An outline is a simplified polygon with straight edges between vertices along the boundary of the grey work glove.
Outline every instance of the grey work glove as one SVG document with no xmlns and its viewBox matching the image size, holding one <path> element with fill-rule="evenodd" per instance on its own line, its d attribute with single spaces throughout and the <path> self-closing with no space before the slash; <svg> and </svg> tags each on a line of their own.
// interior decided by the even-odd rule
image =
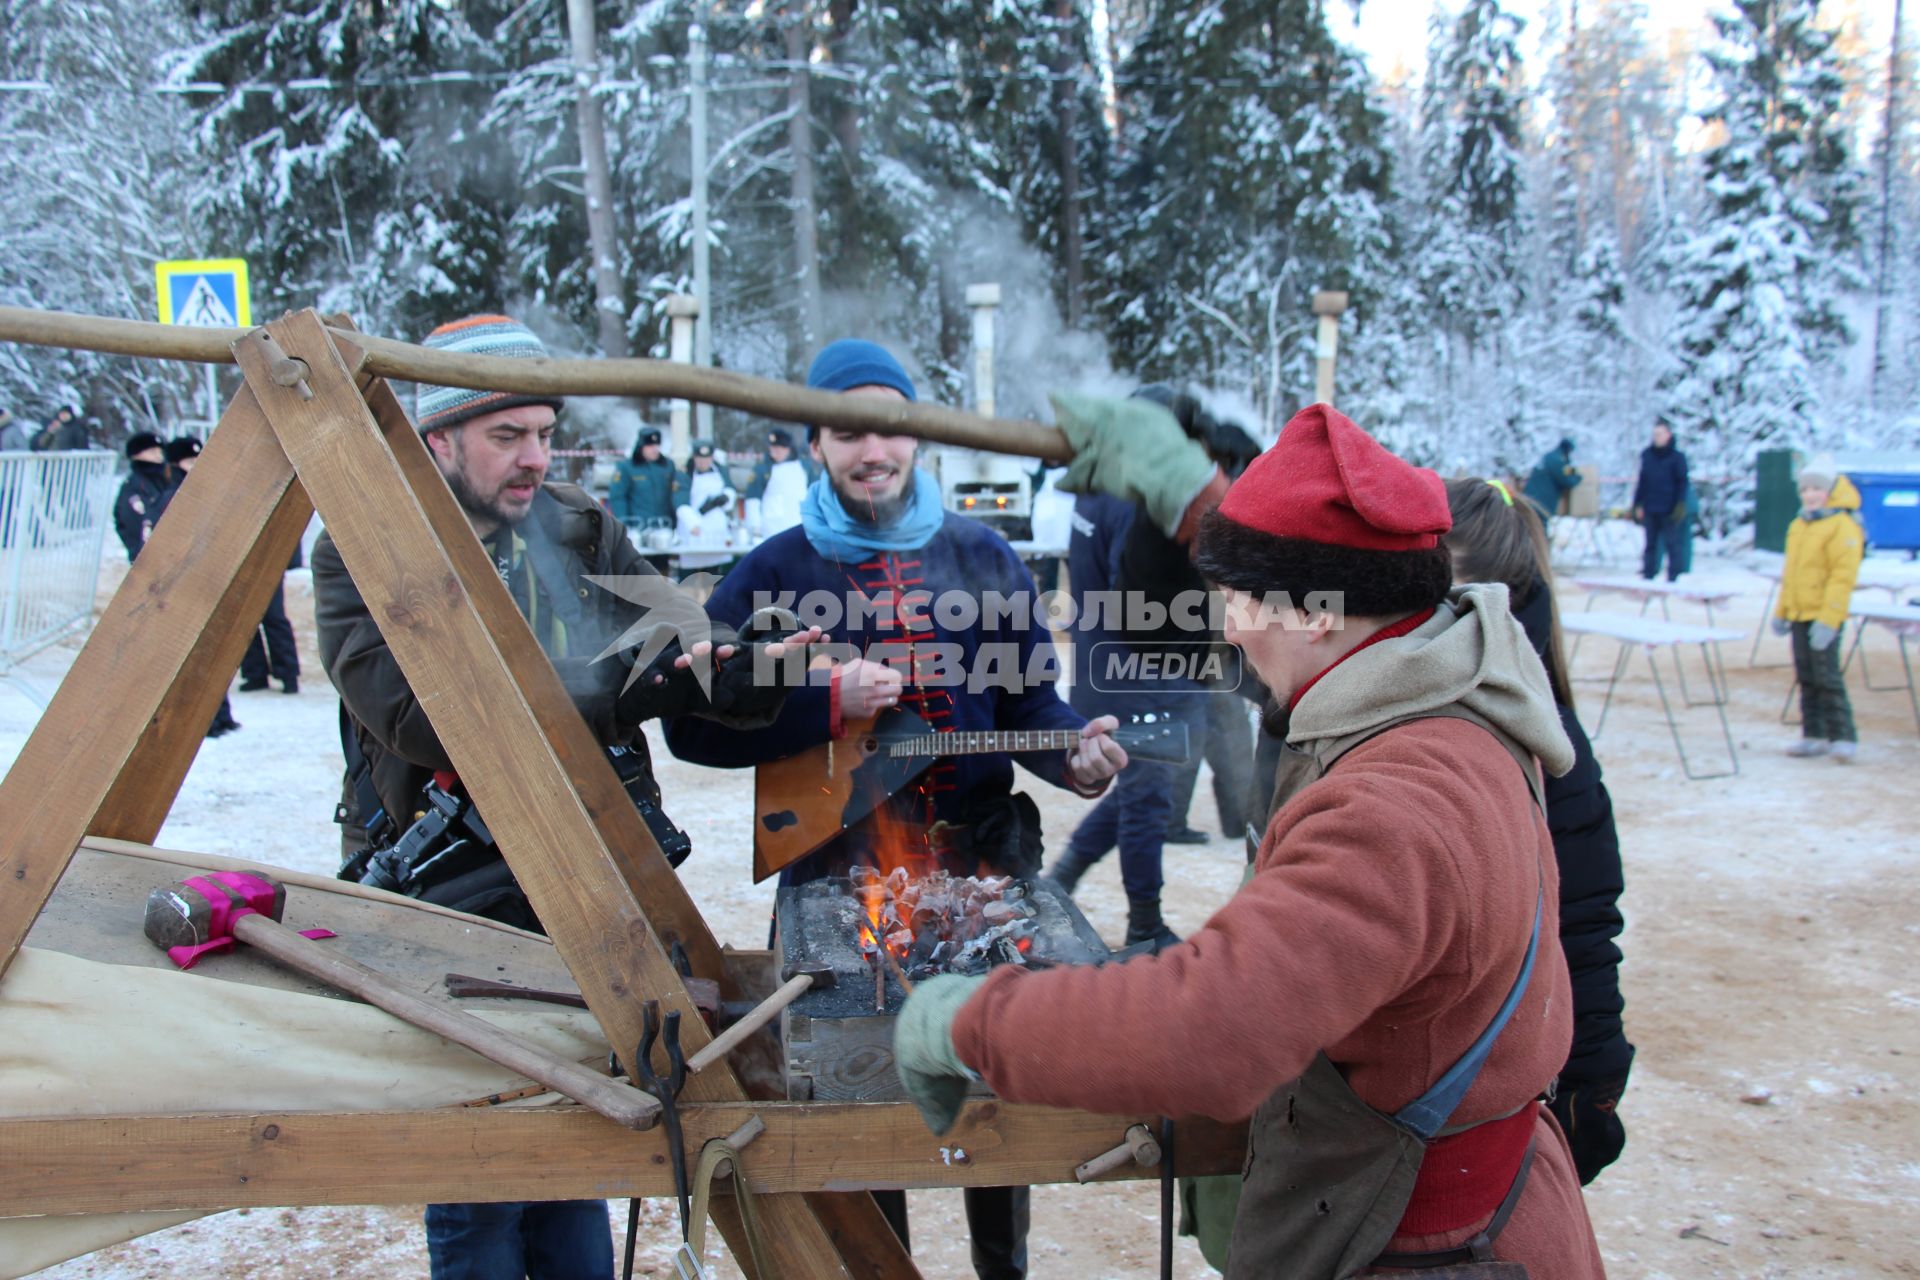
<svg viewBox="0 0 1920 1280">
<path fill-rule="evenodd" d="M 1172 412 L 1151 400 L 1057 393 L 1050 396 L 1058 424 L 1076 453 L 1059 488 L 1072 493 L 1106 493 L 1143 506 L 1157 528 L 1170 536 L 1177 530 L 1186 509 L 1212 477 L 1216 465 L 1202 444 L 1189 438 Z"/>
<path fill-rule="evenodd" d="M 987 977 L 946 974 L 918 983 L 897 1018 L 894 1033 L 895 1066 L 902 1085 L 932 1133 L 941 1136 L 951 1129 L 965 1100 L 969 1082 L 980 1078 L 958 1058 L 952 1043 L 952 1025 L 960 1010 Z"/>
<path fill-rule="evenodd" d="M 725 493 L 712 495 L 700 505 L 699 511 L 702 515 L 726 507 L 729 502 L 729 497 Z"/>
<path fill-rule="evenodd" d="M 1776 617 L 1771 620 L 1771 629 L 1774 635 L 1783 637 L 1791 634 L 1792 623 L 1784 617 Z"/>
<path fill-rule="evenodd" d="M 1839 633 L 1837 629 L 1820 622 L 1815 622 L 1810 625 L 1808 640 L 1810 647 L 1816 651 L 1824 651 L 1835 643 Z"/>
</svg>

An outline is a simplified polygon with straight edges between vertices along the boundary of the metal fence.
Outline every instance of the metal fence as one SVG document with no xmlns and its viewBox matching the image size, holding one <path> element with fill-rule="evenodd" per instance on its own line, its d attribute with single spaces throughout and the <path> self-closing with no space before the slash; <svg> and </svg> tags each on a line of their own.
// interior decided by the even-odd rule
<svg viewBox="0 0 1920 1280">
<path fill-rule="evenodd" d="M 116 494 L 115 454 L 100 450 L 48 453 L 0 452 L 0 678 L 15 678 L 14 669 L 24 659 L 91 620 L 105 535 Z"/>
</svg>

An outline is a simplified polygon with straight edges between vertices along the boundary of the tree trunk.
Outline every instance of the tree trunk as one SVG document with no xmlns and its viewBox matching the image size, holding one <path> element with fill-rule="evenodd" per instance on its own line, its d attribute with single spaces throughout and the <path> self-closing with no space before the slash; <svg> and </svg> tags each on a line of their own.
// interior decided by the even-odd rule
<svg viewBox="0 0 1920 1280">
<path fill-rule="evenodd" d="M 1877 407 L 1881 402 L 1881 385 L 1887 369 L 1887 332 L 1891 322 L 1890 267 L 1892 256 L 1893 189 L 1892 178 L 1894 153 L 1897 148 L 1901 88 L 1901 49 L 1904 0 L 1895 0 L 1891 49 L 1889 56 L 1885 111 L 1880 148 L 1880 187 L 1881 221 L 1878 240 L 1875 288 L 1876 298 L 1869 403 Z"/>
<path fill-rule="evenodd" d="M 833 129 L 849 172 L 849 180 L 857 180 L 861 158 L 861 139 L 859 110 L 853 91 L 844 88 L 835 95 L 833 110 Z M 846 42 L 851 35 L 857 0 L 829 0 L 828 13 L 831 26 L 828 43 L 831 60 L 837 64 L 847 63 Z"/>
<path fill-rule="evenodd" d="M 1060 224 L 1060 249 L 1065 279 L 1064 315 L 1068 329 L 1078 328 L 1082 320 L 1083 271 L 1079 200 L 1079 180 L 1077 150 L 1077 95 L 1074 81 L 1070 76 L 1075 64 L 1075 0 L 1056 0 L 1055 17 L 1058 24 L 1054 87 L 1061 187 Z"/>
<path fill-rule="evenodd" d="M 789 140 L 792 162 L 791 193 L 798 300 L 798 333 L 792 349 L 796 369 L 812 356 L 822 330 L 817 211 L 812 146 L 808 28 L 810 24 L 806 4 L 790 6 L 784 38 L 789 70 Z"/>
<path fill-rule="evenodd" d="M 590 250 L 593 260 L 599 342 L 604 355 L 617 358 L 628 356 L 625 327 L 626 313 L 616 253 L 609 161 L 601 106 L 594 90 L 598 77 L 597 46 L 593 0 L 568 0 L 567 11 L 574 58 L 578 125 L 585 178 L 586 205 Z"/>
</svg>

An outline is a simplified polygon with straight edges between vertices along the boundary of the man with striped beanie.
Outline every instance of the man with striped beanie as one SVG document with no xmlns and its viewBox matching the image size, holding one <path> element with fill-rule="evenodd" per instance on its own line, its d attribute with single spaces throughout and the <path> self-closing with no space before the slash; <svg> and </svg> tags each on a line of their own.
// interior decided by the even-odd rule
<svg viewBox="0 0 1920 1280">
<path fill-rule="evenodd" d="M 754 660 L 729 627 L 684 631 L 675 591 L 644 561 L 619 522 L 580 487 L 547 480 L 553 430 L 564 401 L 553 395 L 420 386 L 415 405 L 423 442 L 592 734 L 615 757 L 635 802 L 657 814 L 661 803 L 641 725 L 649 719 L 695 713 L 746 726 L 768 723 L 784 702 L 784 688 L 753 684 Z M 347 778 L 337 817 L 343 827 L 343 878 L 381 884 L 430 902 L 543 932 L 541 923 L 499 851 L 469 823 L 423 842 L 398 840 L 423 809 L 429 784 L 464 804 L 455 768 L 329 536 L 322 533 L 312 557 L 318 647 L 327 673 L 340 695 Z M 516 1280 L 520 1277 L 612 1278 L 611 1234 L 604 1200 L 428 1205 L 425 1224 L 435 1280 Z M 440 326 L 424 342 L 432 350 L 467 355 L 543 360 L 547 349 L 529 329 L 504 315 L 478 315 Z M 663 848 L 687 855 L 686 838 L 665 821 L 652 827 Z M 704 685 L 692 664 L 711 659 Z"/>
</svg>

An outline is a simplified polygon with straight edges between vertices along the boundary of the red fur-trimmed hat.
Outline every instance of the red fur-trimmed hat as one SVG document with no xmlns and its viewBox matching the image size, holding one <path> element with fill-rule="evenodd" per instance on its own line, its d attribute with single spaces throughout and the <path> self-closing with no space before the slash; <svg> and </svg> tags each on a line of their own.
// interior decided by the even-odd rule
<svg viewBox="0 0 1920 1280">
<path fill-rule="evenodd" d="M 1255 460 L 1232 486 L 1218 509 L 1223 516 L 1251 529 L 1277 536 L 1372 551 L 1405 551 L 1431 549 L 1452 526 L 1444 483 L 1434 471 L 1410 465 L 1390 452 L 1344 415 L 1324 403 L 1304 408 L 1290 420 L 1274 446 Z"/>
<path fill-rule="evenodd" d="M 1445 597 L 1451 581 L 1451 557 L 1439 540 L 1452 526 L 1444 483 L 1434 472 L 1402 461 L 1332 407 L 1318 403 L 1299 412 L 1286 426 L 1276 444 L 1254 460 L 1200 525 L 1196 561 L 1203 576 L 1220 585 L 1254 593 L 1285 592 L 1297 601 L 1325 591 L 1341 594 L 1345 612 L 1360 616 L 1390 616 L 1429 607 Z"/>
</svg>

